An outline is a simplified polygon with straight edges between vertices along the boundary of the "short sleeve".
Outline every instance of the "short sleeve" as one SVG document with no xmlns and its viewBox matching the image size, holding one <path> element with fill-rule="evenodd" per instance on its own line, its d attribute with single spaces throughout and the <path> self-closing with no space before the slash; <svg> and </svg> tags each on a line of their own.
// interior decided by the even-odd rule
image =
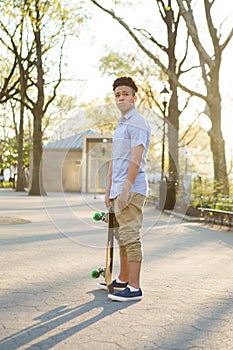
<svg viewBox="0 0 233 350">
<path fill-rule="evenodd" d="M 138 126 L 130 125 L 128 127 L 128 131 L 130 139 L 131 144 L 131 148 L 134 147 L 141 145 L 146 149 L 148 148 L 149 142 L 150 133 L 149 132 L 146 128 Z"/>
</svg>

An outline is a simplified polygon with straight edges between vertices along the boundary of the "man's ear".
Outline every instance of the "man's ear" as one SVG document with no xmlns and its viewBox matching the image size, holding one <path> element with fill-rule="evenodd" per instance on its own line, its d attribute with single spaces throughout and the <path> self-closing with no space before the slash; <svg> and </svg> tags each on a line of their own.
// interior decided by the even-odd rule
<svg viewBox="0 0 233 350">
<path fill-rule="evenodd" d="M 134 102 L 138 101 L 137 100 L 137 96 L 135 94 L 134 96 Z"/>
</svg>

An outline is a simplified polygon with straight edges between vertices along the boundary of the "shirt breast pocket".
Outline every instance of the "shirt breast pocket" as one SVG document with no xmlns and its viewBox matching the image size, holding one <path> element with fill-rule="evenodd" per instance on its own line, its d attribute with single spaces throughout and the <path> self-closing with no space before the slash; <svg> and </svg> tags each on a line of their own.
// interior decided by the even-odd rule
<svg viewBox="0 0 233 350">
<path fill-rule="evenodd" d="M 127 127 L 126 125 L 122 125 L 118 127 L 115 131 L 113 137 L 113 141 L 119 142 L 123 140 L 127 140 L 130 139 Z"/>
</svg>

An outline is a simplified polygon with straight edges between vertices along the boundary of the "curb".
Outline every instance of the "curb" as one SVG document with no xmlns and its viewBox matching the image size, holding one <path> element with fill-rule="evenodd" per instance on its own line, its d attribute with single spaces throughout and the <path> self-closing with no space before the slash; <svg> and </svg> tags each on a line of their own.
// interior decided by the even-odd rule
<svg viewBox="0 0 233 350">
<path fill-rule="evenodd" d="M 193 217 L 180 213 L 170 210 L 164 210 L 163 212 L 168 215 L 174 216 L 182 219 L 188 222 L 198 222 L 198 223 L 202 222 L 201 218 L 197 217 Z"/>
</svg>

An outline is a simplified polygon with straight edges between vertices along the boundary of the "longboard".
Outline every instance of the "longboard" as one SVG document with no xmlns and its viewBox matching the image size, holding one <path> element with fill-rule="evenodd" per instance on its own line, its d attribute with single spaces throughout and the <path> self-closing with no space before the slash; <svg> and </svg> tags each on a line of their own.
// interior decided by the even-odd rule
<svg viewBox="0 0 233 350">
<path fill-rule="evenodd" d="M 114 231 L 117 226 L 117 224 L 114 212 L 111 208 L 108 214 L 106 214 L 103 212 L 94 214 L 93 219 L 96 221 L 104 221 L 108 223 L 107 239 L 106 250 L 106 261 L 105 268 L 100 268 L 96 270 L 93 270 L 91 274 L 93 279 L 94 278 L 99 278 L 97 277 L 102 276 L 105 278 L 105 282 L 107 287 L 110 294 L 114 293 L 114 290 L 112 282 L 113 259 L 114 251 Z"/>
</svg>

